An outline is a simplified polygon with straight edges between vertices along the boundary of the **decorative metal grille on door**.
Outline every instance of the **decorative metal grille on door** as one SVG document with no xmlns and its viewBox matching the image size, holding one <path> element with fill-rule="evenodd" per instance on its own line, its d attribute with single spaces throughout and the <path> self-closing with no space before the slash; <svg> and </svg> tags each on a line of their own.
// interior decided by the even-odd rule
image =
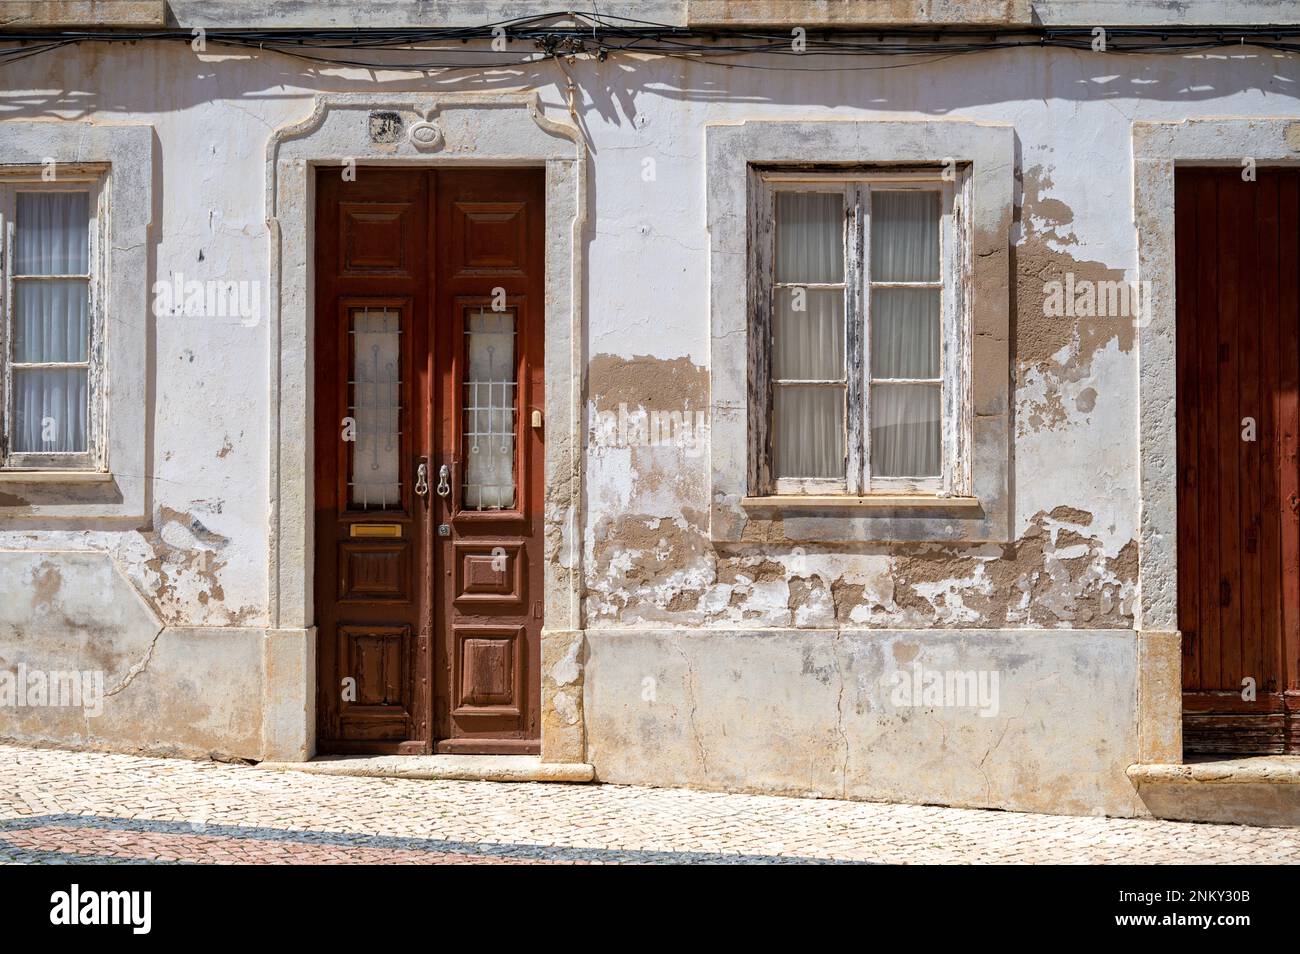
<svg viewBox="0 0 1300 954">
<path fill-rule="evenodd" d="M 480 307 L 465 315 L 465 335 L 464 426 L 463 509 L 479 511 L 513 509 L 516 505 L 517 401 L 516 337 L 516 314 L 514 310 L 490 311 Z"/>
</svg>

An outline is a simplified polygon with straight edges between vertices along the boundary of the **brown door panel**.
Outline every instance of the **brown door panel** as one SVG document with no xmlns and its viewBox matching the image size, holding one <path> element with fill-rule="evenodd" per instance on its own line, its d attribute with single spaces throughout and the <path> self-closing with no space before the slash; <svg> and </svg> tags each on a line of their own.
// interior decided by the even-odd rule
<svg viewBox="0 0 1300 954">
<path fill-rule="evenodd" d="M 1258 169 L 1255 181 L 1244 181 L 1238 168 L 1179 168 L 1175 186 L 1178 497 L 1178 623 L 1183 639 L 1184 747 L 1187 752 L 1256 753 L 1300 752 L 1297 658 L 1300 654 L 1300 514 L 1291 502 L 1300 491 L 1297 451 L 1300 424 L 1296 385 L 1300 382 L 1300 246 L 1300 169 Z"/>
<path fill-rule="evenodd" d="M 355 182 L 345 182 L 338 168 L 318 171 L 316 234 L 316 564 L 315 603 L 318 631 L 318 749 L 323 752 L 431 752 L 429 554 L 427 514 L 415 491 L 415 464 L 430 453 L 428 346 L 429 183 L 423 175 L 391 170 L 359 169 Z"/>
<path fill-rule="evenodd" d="M 447 173 L 441 177 L 436 215 L 440 230 L 453 237 L 438 263 L 436 310 L 447 319 L 439 326 L 439 370 L 444 408 L 438 457 L 449 464 L 451 489 L 435 506 L 452 535 L 438 538 L 435 565 L 440 606 L 435 673 L 436 752 L 539 752 L 540 614 L 534 610 L 541 593 L 542 431 L 531 418 L 543 408 L 543 302 L 544 178 L 541 170 L 519 170 L 512 173 L 475 171 Z"/>
<path fill-rule="evenodd" d="M 543 170 L 403 170 L 360 167 L 350 183 L 333 167 L 317 173 L 316 292 L 316 611 L 318 630 L 318 749 L 323 752 L 415 754 L 423 752 L 537 752 L 539 743 L 542 433 L 532 417 L 544 407 L 542 338 L 544 186 Z"/>
</svg>

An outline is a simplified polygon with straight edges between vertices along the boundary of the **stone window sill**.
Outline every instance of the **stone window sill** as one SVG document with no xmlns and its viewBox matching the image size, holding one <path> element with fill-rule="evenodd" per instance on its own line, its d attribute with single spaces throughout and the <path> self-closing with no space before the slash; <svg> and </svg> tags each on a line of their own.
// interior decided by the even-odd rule
<svg viewBox="0 0 1300 954">
<path fill-rule="evenodd" d="M 90 471 L 65 471 L 44 470 L 40 471 L 0 471 L 0 484 L 70 484 L 105 483 L 114 481 L 114 475 L 106 472 Z"/>
<path fill-rule="evenodd" d="M 877 495 L 855 496 L 807 495 L 774 495 L 742 498 L 741 506 L 747 509 L 827 509 L 850 510 L 898 509 L 957 510 L 981 510 L 981 503 L 977 497 L 940 497 L 932 495 Z"/>
</svg>

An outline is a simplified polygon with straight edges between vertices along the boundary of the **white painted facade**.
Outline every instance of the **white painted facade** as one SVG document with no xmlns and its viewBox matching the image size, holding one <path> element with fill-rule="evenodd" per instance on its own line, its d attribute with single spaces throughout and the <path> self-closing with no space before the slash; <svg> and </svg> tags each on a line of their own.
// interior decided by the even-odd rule
<svg viewBox="0 0 1300 954">
<path fill-rule="evenodd" d="M 591 763 L 600 780 L 1116 815 L 1146 812 L 1125 772 L 1135 762 L 1181 762 L 1169 491 L 1152 472 L 1167 465 L 1173 377 L 1155 331 L 1118 320 L 1089 329 L 1042 314 L 1043 282 L 1066 273 L 1138 281 L 1162 267 L 1154 293 L 1167 296 L 1168 243 L 1148 255 L 1142 163 L 1179 160 L 1175 146 L 1149 145 L 1166 123 L 1204 122 L 1191 159 L 1234 164 L 1246 148 L 1263 163 L 1300 161 L 1300 60 L 1247 46 L 1188 56 L 1021 49 L 913 63 L 871 60 L 872 71 L 755 70 L 636 55 L 431 77 L 316 67 L 287 57 L 152 41 L 76 46 L 5 65 L 0 73 L 0 165 L 39 166 L 58 127 L 72 155 L 106 130 L 130 126 L 144 142 L 110 154 L 111 176 L 140 176 L 140 194 L 115 196 L 112 215 L 148 222 L 140 269 L 110 271 L 125 312 L 108 314 L 108 340 L 138 336 L 143 347 L 111 357 L 107 432 L 116 451 L 108 485 L 0 474 L 0 668 L 104 670 L 104 712 L 0 707 L 0 736 L 97 747 L 253 759 L 311 757 L 315 676 L 310 586 L 309 305 L 300 290 L 310 272 L 310 197 L 285 184 L 295 162 L 529 162 L 548 165 L 548 327 L 573 334 L 548 356 L 549 474 L 552 498 L 543 688 L 543 759 Z M 982 491 L 1003 516 L 972 530 L 945 511 L 900 521 L 869 512 L 756 514 L 717 494 L 745 463 L 717 449 L 746 447 L 723 401 L 720 324 L 737 323 L 710 219 L 721 186 L 710 163 L 710 138 L 741 123 L 842 131 L 849 122 L 863 147 L 838 161 L 868 161 L 910 130 L 997 129 L 994 145 L 971 155 L 1008 199 L 991 204 L 976 236 L 1008 269 L 977 284 L 975 307 L 996 310 L 1006 339 L 974 362 L 986 382 L 983 439 L 999 477 Z M 176 277 L 256 283 L 258 318 L 153 316 L 140 291 Z M 895 675 L 912 667 L 998 673 L 997 709 L 894 704 Z M 652 410 L 710 413 L 702 446 L 622 446 L 603 415 L 638 403 Z M 445 149 L 375 151 L 361 119 L 371 107 L 443 118 Z M 112 258 L 140 252 L 128 242 L 108 249 Z"/>
</svg>

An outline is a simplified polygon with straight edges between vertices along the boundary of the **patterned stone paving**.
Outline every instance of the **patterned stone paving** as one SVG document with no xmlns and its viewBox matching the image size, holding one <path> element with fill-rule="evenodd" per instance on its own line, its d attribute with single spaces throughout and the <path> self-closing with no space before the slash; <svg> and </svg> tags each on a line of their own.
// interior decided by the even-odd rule
<svg viewBox="0 0 1300 954">
<path fill-rule="evenodd" d="M 1295 863 L 1300 861 L 1300 830 L 1029 814 L 603 785 L 518 784 L 333 777 L 268 772 L 247 766 L 0 745 L 0 862 L 85 863 L 419 864 L 424 863 L 1035 863 Z"/>
</svg>

